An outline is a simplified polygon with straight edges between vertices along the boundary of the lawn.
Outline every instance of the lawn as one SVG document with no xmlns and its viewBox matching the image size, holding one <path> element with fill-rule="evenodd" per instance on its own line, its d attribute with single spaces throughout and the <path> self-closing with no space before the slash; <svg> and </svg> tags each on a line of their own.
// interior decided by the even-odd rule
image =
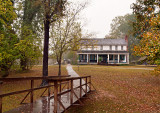
<svg viewBox="0 0 160 113">
<path fill-rule="evenodd" d="M 94 92 L 88 95 L 89 99 L 84 99 L 82 100 L 84 104 L 83 106 L 76 106 L 71 108 L 66 112 L 71 113 L 160 113 L 160 77 L 156 77 L 151 74 L 150 71 L 153 70 L 153 67 L 139 66 L 111 66 L 85 65 L 87 66 L 80 65 L 78 70 L 78 66 L 74 66 L 73 69 L 81 76 L 91 75 L 92 77 L 92 82 L 95 87 L 97 90 L 97 92 Z"/>
<path fill-rule="evenodd" d="M 20 93 L 22 94 L 11 95 L 13 96 L 8 96 L 3 98 L 3 112 L 6 111 L 7 111 L 19 106 L 20 104 L 20 103 L 27 93 Z M 6 93 L 16 91 L 27 89 L 31 88 L 30 87 L 30 81 L 20 81 L 16 82 L 9 82 L 3 83 L 3 85 L 1 87 L 3 93 Z M 11 72 L 9 76 L 10 77 L 40 77 L 42 76 L 42 66 L 34 66 L 31 70 L 24 72 Z M 56 65 L 52 66 L 49 66 L 49 76 L 57 76 L 58 74 L 58 66 Z M 44 90 L 43 88 L 42 90 L 38 90 L 34 92 L 34 100 L 40 97 L 40 96 Z M 66 71 L 65 66 L 62 66 L 62 75 L 67 75 L 67 69 Z M 41 83 L 41 81 L 40 80 L 36 80 L 34 85 L 36 86 L 34 87 L 39 87 Z M 25 102 L 28 103 L 30 99 L 29 97 L 28 97 Z"/>
</svg>

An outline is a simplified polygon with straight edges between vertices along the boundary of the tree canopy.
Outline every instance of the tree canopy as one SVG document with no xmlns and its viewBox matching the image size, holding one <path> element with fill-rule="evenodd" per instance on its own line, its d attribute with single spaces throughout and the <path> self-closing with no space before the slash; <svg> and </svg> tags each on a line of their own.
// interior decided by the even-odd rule
<svg viewBox="0 0 160 113">
<path fill-rule="evenodd" d="M 14 11 L 13 5 L 11 1 L 9 0 L 0 0 L 0 71 L 2 76 L 7 76 L 9 74 L 9 70 L 11 67 L 14 61 L 17 57 L 17 52 L 15 48 L 15 45 L 18 41 L 14 31 L 13 32 L 12 25 L 13 21 L 16 17 L 16 13 Z"/>
<path fill-rule="evenodd" d="M 148 63 L 153 64 L 157 64 L 157 68 L 155 70 L 156 75 L 159 75 L 160 73 L 160 37 L 160 7 L 159 0 L 137 0 L 136 4 L 133 4 L 133 9 L 134 13 L 136 16 L 136 22 L 134 23 L 134 27 L 135 33 L 137 38 L 141 39 L 139 44 L 134 46 L 135 55 L 142 56 L 147 56 L 147 59 Z"/>
<path fill-rule="evenodd" d="M 74 8 L 70 8 L 66 9 L 65 14 L 66 15 L 62 17 L 57 21 L 53 23 L 52 30 L 51 34 L 52 34 L 51 38 L 52 40 L 53 46 L 51 50 L 53 51 L 53 56 L 56 58 L 59 65 L 59 72 L 58 74 L 60 77 L 61 73 L 61 63 L 63 54 L 67 51 L 78 50 L 79 44 L 80 41 L 82 37 L 81 28 L 82 27 L 80 23 L 77 20 L 78 15 L 83 8 L 84 10 L 85 5 L 81 5 L 75 9 Z M 73 6 L 71 5 L 73 4 L 69 4 L 69 7 Z"/>
</svg>

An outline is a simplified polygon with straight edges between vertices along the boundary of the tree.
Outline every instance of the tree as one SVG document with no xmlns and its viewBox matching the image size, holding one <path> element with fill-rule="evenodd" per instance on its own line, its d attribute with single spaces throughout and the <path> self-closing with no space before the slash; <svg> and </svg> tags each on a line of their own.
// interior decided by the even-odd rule
<svg viewBox="0 0 160 113">
<path fill-rule="evenodd" d="M 123 39 L 126 35 L 128 38 L 128 48 L 130 56 L 130 61 L 134 60 L 138 60 L 136 59 L 138 58 L 131 54 L 134 53 L 132 49 L 134 47 L 132 46 L 139 43 L 139 39 L 137 39 L 134 35 L 134 31 L 133 24 L 136 20 L 135 15 L 133 14 L 126 14 L 125 16 L 121 16 L 115 17 L 112 21 L 111 25 L 111 29 L 109 37 L 107 35 L 106 38 L 122 38 L 123 36 Z"/>
<path fill-rule="evenodd" d="M 150 29 L 150 23 L 149 25 L 148 20 L 150 20 L 154 13 L 154 15 L 156 15 L 160 13 L 160 9 L 159 11 L 160 7 L 159 0 L 137 0 L 135 1 L 137 2 L 132 4 L 133 13 L 134 13 L 136 17 L 136 21 L 133 23 L 134 33 L 134 34 L 137 38 L 142 39 L 141 34 L 144 34 L 142 33 Z"/>
<path fill-rule="evenodd" d="M 52 33 L 51 31 L 52 36 L 52 40 L 53 46 L 52 51 L 53 49 L 53 54 L 56 58 L 59 65 L 59 70 L 58 74 L 60 77 L 61 73 L 61 65 L 62 57 L 64 53 L 65 52 L 69 50 L 77 50 L 77 49 L 79 46 L 79 41 L 80 41 L 82 37 L 81 30 L 81 24 L 76 20 L 79 13 L 85 6 L 86 5 L 82 5 L 76 9 L 71 9 L 71 8 L 66 10 L 65 12 L 65 16 L 64 17 L 59 19 L 58 21 L 53 24 Z"/>
<path fill-rule="evenodd" d="M 126 36 L 124 35 L 132 36 L 133 32 L 132 34 L 133 30 L 133 25 L 132 27 L 133 23 L 134 21 L 135 23 L 135 15 L 131 14 L 127 14 L 124 16 L 118 16 L 113 19 L 111 24 L 111 28 L 110 35 L 111 37 L 120 38 Z"/>
<path fill-rule="evenodd" d="M 9 72 L 9 70 L 13 64 L 13 63 L 17 57 L 17 53 L 15 48 L 15 44 L 18 43 L 17 37 L 16 37 L 15 33 L 12 28 L 13 21 L 16 17 L 16 13 L 14 11 L 13 5 L 11 1 L 9 0 L 0 0 L 0 71 L 2 76 L 8 76 Z"/>
<path fill-rule="evenodd" d="M 32 33 L 34 32 L 26 26 L 24 26 L 20 29 L 23 29 L 21 30 L 22 34 L 21 32 L 21 37 L 22 37 L 24 38 L 20 40 L 18 44 L 16 44 L 16 48 L 19 54 L 20 62 L 20 67 L 22 70 L 26 70 L 38 61 L 39 56 L 41 56 L 41 51 L 39 47 L 39 41 L 38 43 L 36 34 Z"/>
<path fill-rule="evenodd" d="M 143 34 L 141 34 L 142 39 L 140 40 L 140 44 L 139 44 L 135 46 L 134 47 L 135 55 L 142 56 L 147 56 L 147 60 L 151 63 L 149 64 L 157 64 L 157 68 L 155 69 L 158 76 L 160 73 L 160 66 L 159 68 L 160 64 L 160 33 L 159 35 L 160 31 L 160 14 L 157 15 L 152 17 L 148 21 L 150 28 L 148 31 L 144 31 Z"/>
<path fill-rule="evenodd" d="M 134 4 L 133 5 L 133 12 L 136 16 L 136 21 L 134 24 L 134 28 L 136 37 L 140 39 L 141 39 L 140 44 L 139 44 L 134 47 L 135 55 L 143 56 L 147 56 L 147 62 L 148 60 L 150 64 L 157 64 L 157 68 L 155 68 L 155 72 L 158 76 L 160 73 L 160 53 L 160 43 L 159 45 L 160 39 L 160 34 L 159 36 L 160 28 L 160 9 L 159 0 L 136 0 L 138 1 Z"/>
<path fill-rule="evenodd" d="M 41 8 L 38 2 L 38 5 L 36 1 L 28 0 L 24 0 L 26 1 L 16 3 L 17 8 L 16 9 L 18 10 L 16 10 L 18 17 L 15 23 L 14 24 L 16 31 L 17 34 L 20 41 L 16 48 L 19 53 L 20 64 L 20 68 L 23 70 L 27 70 L 32 65 L 36 62 L 36 59 L 38 62 L 38 57 L 42 55 L 40 55 L 41 53 L 41 42 L 40 35 L 39 35 L 42 30 L 36 28 L 41 28 L 41 24 L 40 24 L 42 20 L 41 17 L 42 15 L 40 8 Z M 24 13 L 19 13 L 22 12 Z M 37 18 L 38 17 L 39 17 L 41 18 Z"/>
<path fill-rule="evenodd" d="M 56 21 L 59 17 L 63 16 L 63 11 L 65 7 L 66 0 L 43 0 L 42 5 L 43 5 L 44 17 L 44 42 L 43 57 L 43 76 L 48 76 L 48 57 L 49 41 L 49 32 L 51 23 L 56 22 Z"/>
</svg>

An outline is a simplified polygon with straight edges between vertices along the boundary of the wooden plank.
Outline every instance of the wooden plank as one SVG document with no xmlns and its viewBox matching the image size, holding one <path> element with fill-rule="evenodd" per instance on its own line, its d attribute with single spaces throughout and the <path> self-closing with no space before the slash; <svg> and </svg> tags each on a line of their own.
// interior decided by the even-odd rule
<svg viewBox="0 0 160 113">
<path fill-rule="evenodd" d="M 66 110 L 66 109 L 61 101 L 58 99 L 59 104 L 61 105 L 64 110 L 65 112 Z"/>
<path fill-rule="evenodd" d="M 65 75 L 67 76 L 59 76 L 61 77 L 57 76 L 53 76 L 41 77 L 20 77 L 6 78 L 0 78 L 0 81 L 8 82 L 11 81 L 18 81 L 25 80 L 23 81 L 30 80 L 37 80 L 50 79 L 55 79 L 55 80 L 59 79 L 63 79 L 71 76 L 69 75 Z"/>
<path fill-rule="evenodd" d="M 78 97 L 74 91 L 73 92 L 74 94 L 77 99 L 82 106 L 83 104 Z"/>
<path fill-rule="evenodd" d="M 57 110 L 58 106 L 58 82 L 56 81 L 54 81 L 54 113 L 57 113 L 58 108 Z"/>
<path fill-rule="evenodd" d="M 82 79 L 80 77 L 80 99 L 82 96 Z"/>
<path fill-rule="evenodd" d="M 24 101 L 30 93 L 29 91 L 27 94 L 21 102 L 20 104 L 23 104 Z"/>
<path fill-rule="evenodd" d="M 87 76 L 86 78 L 86 88 L 85 89 L 87 94 Z"/>
<path fill-rule="evenodd" d="M 31 89 L 24 90 L 18 91 L 13 92 L 4 94 L 0 94 L 0 97 L 4 97 L 7 96 L 21 93 L 28 92 L 32 90 L 37 90 L 49 87 L 53 87 L 55 85 L 51 85 L 49 86 L 45 86 Z"/>
<path fill-rule="evenodd" d="M 91 92 L 91 75 L 89 78 L 89 89 Z"/>
<path fill-rule="evenodd" d="M 42 97 L 44 93 L 45 93 L 48 88 L 46 88 L 43 92 L 40 97 Z"/>
<path fill-rule="evenodd" d="M 32 89 L 30 93 L 30 101 L 32 104 L 34 99 L 33 98 L 34 94 L 33 90 L 34 86 L 34 80 L 31 80 L 31 89 Z"/>
<path fill-rule="evenodd" d="M 72 106 L 73 102 L 73 80 L 71 80 L 71 86 L 70 99 L 70 103 Z"/>
</svg>

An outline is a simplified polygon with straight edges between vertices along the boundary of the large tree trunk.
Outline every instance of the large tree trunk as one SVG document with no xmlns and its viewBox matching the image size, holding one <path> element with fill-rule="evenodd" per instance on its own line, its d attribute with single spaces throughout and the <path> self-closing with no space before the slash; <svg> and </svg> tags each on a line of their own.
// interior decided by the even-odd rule
<svg viewBox="0 0 160 113">
<path fill-rule="evenodd" d="M 44 43 L 43 57 L 43 77 L 48 76 L 48 55 L 49 41 L 49 25 L 50 23 L 48 19 L 44 22 L 44 29 L 45 27 L 44 31 L 45 29 Z"/>
<path fill-rule="evenodd" d="M 58 76 L 61 76 L 61 58 L 59 62 L 58 61 L 59 67 Z"/>
<path fill-rule="evenodd" d="M 58 76 L 61 76 L 61 65 L 62 53 L 60 53 L 59 60 L 58 61 L 59 67 Z"/>
</svg>

